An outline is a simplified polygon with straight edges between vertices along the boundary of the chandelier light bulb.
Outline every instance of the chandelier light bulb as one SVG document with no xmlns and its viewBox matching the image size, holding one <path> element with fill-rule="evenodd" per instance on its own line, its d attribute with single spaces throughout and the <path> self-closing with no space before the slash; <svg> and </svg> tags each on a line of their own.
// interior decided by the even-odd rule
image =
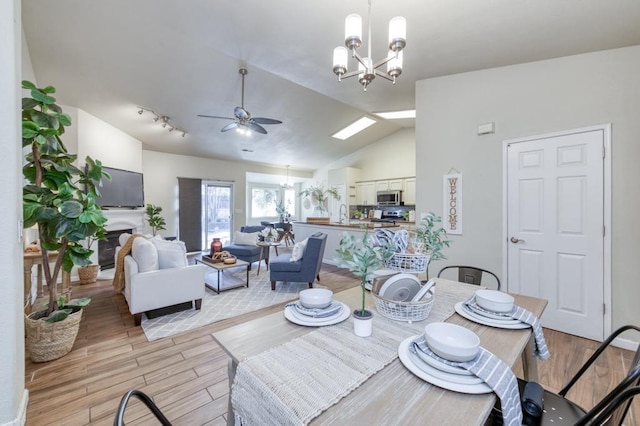
<svg viewBox="0 0 640 426">
<path fill-rule="evenodd" d="M 334 49 L 333 54 L 333 71 L 339 78 L 348 71 L 348 51 L 346 47 L 340 46 Z"/>
<path fill-rule="evenodd" d="M 406 45 L 406 20 L 403 16 L 399 16 L 392 18 L 389 22 L 389 49 L 395 52 L 401 51 Z"/>
<path fill-rule="evenodd" d="M 345 22 L 345 44 L 348 49 L 354 50 L 361 46 L 362 42 L 362 17 L 357 14 L 351 14 L 346 17 Z"/>
</svg>

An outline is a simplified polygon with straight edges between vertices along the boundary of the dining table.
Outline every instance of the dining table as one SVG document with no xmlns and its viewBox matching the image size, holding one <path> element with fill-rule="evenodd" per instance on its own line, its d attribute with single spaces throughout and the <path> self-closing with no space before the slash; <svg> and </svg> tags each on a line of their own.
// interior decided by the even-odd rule
<svg viewBox="0 0 640 426">
<path fill-rule="evenodd" d="M 495 393 L 469 394 L 445 389 L 429 383 L 410 372 L 396 355 L 391 361 L 343 395 L 336 396 L 335 402 L 309 421 L 310 425 L 347 424 L 394 425 L 401 424 L 438 424 L 483 425 L 488 418 L 496 401 Z M 374 318 L 379 326 L 387 324 L 400 330 L 406 329 L 406 335 L 419 334 L 436 310 L 443 316 L 442 321 L 460 325 L 479 335 L 481 346 L 497 356 L 512 369 L 521 358 L 525 380 L 537 380 L 537 361 L 534 355 L 534 342 L 531 328 L 519 329 L 503 329 L 480 324 L 469 320 L 456 313 L 452 305 L 456 300 L 461 301 L 474 293 L 478 286 L 437 278 L 433 309 L 426 320 L 407 323 L 386 318 L 376 311 L 370 294 L 365 295 L 367 307 L 374 312 Z M 213 334 L 214 338 L 229 356 L 228 372 L 230 389 L 228 425 L 235 424 L 234 408 L 231 396 L 234 391 L 234 380 L 240 364 L 250 359 L 275 350 L 314 332 L 318 328 L 298 325 L 287 320 L 283 312 L 276 312 L 236 325 Z M 547 300 L 513 293 L 516 305 L 526 309 L 539 317 L 545 309 Z M 352 311 L 362 304 L 362 291 L 359 286 L 333 294 L 334 299 L 347 305 Z M 350 317 L 346 321 L 351 324 L 354 318 Z M 377 327 L 374 320 L 374 336 Z"/>
</svg>

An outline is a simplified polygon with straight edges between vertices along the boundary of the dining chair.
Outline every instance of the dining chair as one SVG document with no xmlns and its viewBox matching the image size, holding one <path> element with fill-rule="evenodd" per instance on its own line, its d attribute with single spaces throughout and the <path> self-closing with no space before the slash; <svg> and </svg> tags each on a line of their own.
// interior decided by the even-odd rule
<svg viewBox="0 0 640 426">
<path fill-rule="evenodd" d="M 275 224 L 274 225 L 278 233 L 278 241 L 284 240 L 286 246 L 288 247 L 290 243 L 295 244 L 294 238 L 292 230 L 292 224 L 288 222 L 280 222 Z"/>
<path fill-rule="evenodd" d="M 490 271 L 480 268 L 471 266 L 451 265 L 443 268 L 439 271 L 437 277 L 441 277 L 444 271 L 451 269 L 458 269 L 458 281 L 462 282 L 476 285 L 480 285 L 482 281 L 483 274 L 487 274 L 493 276 L 497 285 L 497 290 L 500 290 L 501 286 L 500 280 L 495 274 Z"/>
<path fill-rule="evenodd" d="M 625 331 L 634 330 L 640 333 L 640 327 L 632 325 L 626 325 L 613 332 L 598 348 L 586 362 L 561 390 L 557 394 L 546 390 L 543 393 L 544 408 L 540 418 L 535 420 L 528 416 L 525 406 L 522 413 L 525 417 L 523 424 L 567 424 L 579 426 L 584 425 L 622 425 L 632 403 L 634 396 L 640 394 L 640 345 L 636 351 L 627 373 L 620 383 L 590 410 L 586 410 L 575 403 L 566 398 L 567 394 L 584 374 L 607 348 L 615 338 Z M 492 413 L 493 426 L 501 425 L 501 415 L 498 402 Z M 518 380 L 521 396 L 527 383 L 519 378 Z"/>
</svg>

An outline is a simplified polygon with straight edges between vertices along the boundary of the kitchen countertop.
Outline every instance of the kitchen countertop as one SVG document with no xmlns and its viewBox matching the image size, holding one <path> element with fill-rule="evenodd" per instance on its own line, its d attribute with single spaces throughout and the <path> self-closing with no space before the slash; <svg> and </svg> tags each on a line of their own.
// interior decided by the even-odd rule
<svg viewBox="0 0 640 426">
<path fill-rule="evenodd" d="M 325 227 L 346 228 L 355 229 L 366 228 L 370 229 L 381 228 L 396 228 L 400 226 L 399 224 L 388 223 L 384 222 L 380 222 L 358 221 L 358 223 L 342 223 L 342 224 L 334 222 L 324 223 L 295 222 L 295 224 L 301 224 L 314 226 Z"/>
</svg>

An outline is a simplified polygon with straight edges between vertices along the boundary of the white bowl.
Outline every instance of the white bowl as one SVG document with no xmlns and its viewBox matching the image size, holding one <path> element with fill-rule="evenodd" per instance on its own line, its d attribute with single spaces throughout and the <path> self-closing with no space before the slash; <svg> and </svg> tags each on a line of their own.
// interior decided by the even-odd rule
<svg viewBox="0 0 640 426">
<path fill-rule="evenodd" d="M 311 308 L 324 308 L 330 305 L 332 301 L 333 292 L 331 290 L 322 288 L 303 289 L 299 294 L 300 302 L 304 307 Z"/>
<path fill-rule="evenodd" d="M 506 293 L 494 290 L 483 290 L 485 289 L 475 291 L 475 300 L 478 305 L 486 310 L 494 312 L 507 313 L 513 311 L 514 302 L 514 298 L 510 295 Z"/>
<path fill-rule="evenodd" d="M 436 322 L 425 325 L 425 339 L 427 344 L 432 351 L 441 357 L 451 361 L 462 362 L 469 361 L 476 357 L 479 351 L 480 339 L 475 333 L 461 326 L 455 324 L 440 322 Z"/>
</svg>

